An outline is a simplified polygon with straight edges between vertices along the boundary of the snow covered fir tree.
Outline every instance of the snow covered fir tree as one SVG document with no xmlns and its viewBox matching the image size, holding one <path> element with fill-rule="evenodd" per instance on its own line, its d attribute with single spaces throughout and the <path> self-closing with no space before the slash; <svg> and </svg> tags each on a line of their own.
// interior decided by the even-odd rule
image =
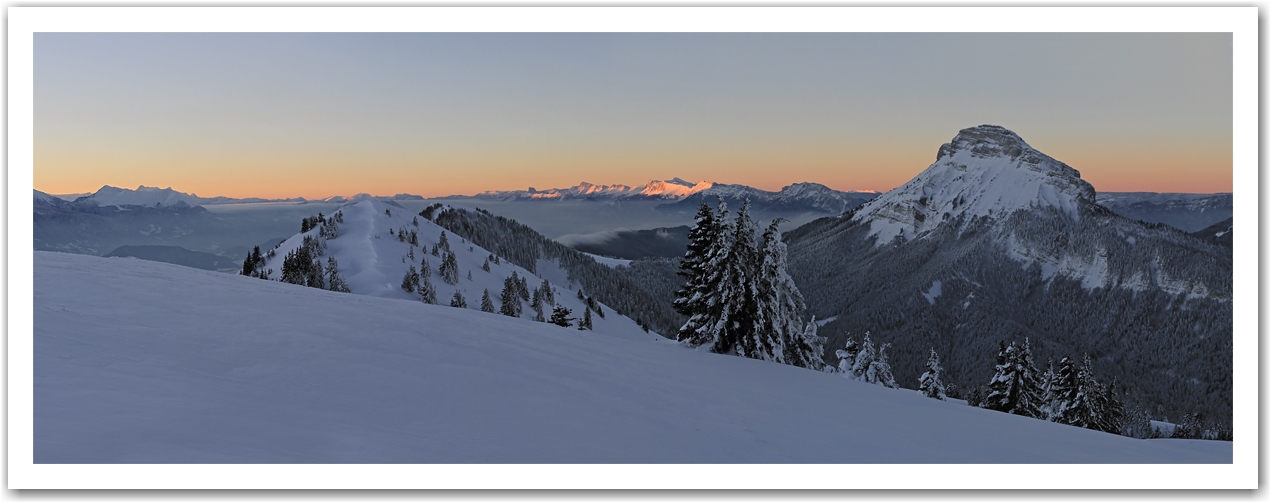
<svg viewBox="0 0 1270 502">
<path fill-rule="evenodd" d="M 719 199 L 717 211 L 703 202 L 698 211 L 695 224 L 689 234 L 690 242 L 679 272 L 686 281 L 674 300 L 675 310 L 690 318 L 677 332 L 676 339 L 691 346 L 708 346 L 711 351 L 816 369 L 823 367 L 822 340 L 816 333 L 813 322 L 801 320 L 805 312 L 802 296 L 785 270 L 785 244 L 780 241 L 777 228 L 781 220 L 773 221 L 761 237 L 750 214 L 748 200 L 743 204 L 734 220 L 730 220 L 726 205 Z"/>
</svg>

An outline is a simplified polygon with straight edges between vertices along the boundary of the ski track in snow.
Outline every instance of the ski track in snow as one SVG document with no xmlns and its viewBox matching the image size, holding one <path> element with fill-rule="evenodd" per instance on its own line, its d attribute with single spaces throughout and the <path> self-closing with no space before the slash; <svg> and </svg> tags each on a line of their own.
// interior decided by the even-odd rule
<svg viewBox="0 0 1270 502">
<path fill-rule="evenodd" d="M 667 341 L 623 339 L 497 315 L 406 300 L 337 293 L 160 263 L 36 251 L 34 262 L 34 462 L 39 463 L 1022 463 L 1230 463 L 1231 442 L 1133 439 L 929 399 L 913 391 L 887 389 L 799 368 L 693 350 Z"/>
</svg>

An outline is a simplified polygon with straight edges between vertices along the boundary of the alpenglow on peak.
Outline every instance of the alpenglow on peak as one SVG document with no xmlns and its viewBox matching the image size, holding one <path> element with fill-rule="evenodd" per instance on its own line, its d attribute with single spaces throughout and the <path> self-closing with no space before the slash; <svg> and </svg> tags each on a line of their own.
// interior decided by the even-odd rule
<svg viewBox="0 0 1270 502">
<path fill-rule="evenodd" d="M 982 125 L 961 130 L 952 140 L 939 148 L 936 162 L 905 184 L 862 206 L 852 219 L 870 224 L 870 235 L 877 235 L 877 245 L 888 244 L 901 235 L 908 239 L 918 238 L 945 222 L 964 217 L 966 222 L 975 217 L 1004 218 L 1019 210 L 1050 207 L 1056 208 L 1072 219 L 1079 219 L 1080 205 L 1095 203 L 1095 189 L 1081 178 L 1078 171 L 1034 149 L 1015 133 L 1003 127 L 992 125 Z"/>
</svg>

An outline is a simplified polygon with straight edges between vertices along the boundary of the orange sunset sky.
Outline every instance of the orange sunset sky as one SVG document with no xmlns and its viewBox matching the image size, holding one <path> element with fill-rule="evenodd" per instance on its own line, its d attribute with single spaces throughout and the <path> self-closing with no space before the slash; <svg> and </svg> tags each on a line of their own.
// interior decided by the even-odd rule
<svg viewBox="0 0 1270 502">
<path fill-rule="evenodd" d="M 988 34 L 822 33 L 720 34 L 630 33 L 518 34 L 436 33 L 432 34 L 38 33 L 35 37 L 35 189 L 54 194 L 92 192 L 104 185 L 170 187 L 202 196 L 318 198 L 359 193 L 437 196 L 512 189 L 566 187 L 582 182 L 635 185 L 669 177 L 745 184 L 772 191 L 794 182 L 813 181 L 841 190 L 890 190 L 933 163 L 938 147 L 966 127 L 991 123 L 1011 128 L 1034 147 L 1075 168 L 1100 191 L 1221 192 L 1232 191 L 1232 43 L 1230 34 Z"/>
</svg>

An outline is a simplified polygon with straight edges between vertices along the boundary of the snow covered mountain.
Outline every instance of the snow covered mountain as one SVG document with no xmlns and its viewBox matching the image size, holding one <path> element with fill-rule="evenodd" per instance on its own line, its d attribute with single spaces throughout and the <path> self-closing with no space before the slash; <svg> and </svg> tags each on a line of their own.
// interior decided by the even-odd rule
<svg viewBox="0 0 1270 502">
<path fill-rule="evenodd" d="M 1096 193 L 1076 170 L 1028 146 L 1018 135 L 996 125 L 964 129 L 938 151 L 936 162 L 904 185 L 875 199 L 844 218 L 824 218 L 787 233 L 791 272 L 817 318 L 837 317 L 824 327 L 833 345 L 843 342 L 848 332 L 892 343 L 893 365 L 901 384 L 912 388 L 931 347 L 938 351 L 957 384 L 966 388 L 987 384 L 1000 341 L 1030 339 L 1039 361 L 1089 353 L 1099 374 L 1117 378 L 1129 401 L 1152 409 L 1161 404 L 1175 417 L 1200 407 L 1210 416 L 1229 417 L 1231 380 L 1231 257 L 1228 249 L 1165 225 L 1150 224 L 1122 217 L 1095 203 Z"/>
<path fill-rule="evenodd" d="M 634 187 L 620 184 L 608 185 L 597 185 L 586 182 L 567 188 L 554 188 L 546 190 L 538 190 L 532 187 L 525 190 L 481 192 L 473 197 L 500 200 L 529 200 L 542 199 L 546 200 L 593 199 L 679 199 L 714 186 L 714 182 L 704 181 L 695 184 L 676 177 L 670 180 L 651 180 L 644 185 Z"/>
<path fill-rule="evenodd" d="M 657 209 L 664 211 L 685 211 L 694 213 L 703 200 L 712 204 L 717 196 L 732 204 L 739 205 L 743 199 L 749 198 L 755 211 L 790 212 L 817 211 L 836 215 L 876 196 L 873 191 L 838 191 L 816 183 L 798 183 L 788 186 L 777 192 L 770 192 L 739 184 L 725 184 L 706 181 L 695 183 L 676 177 L 670 180 L 651 180 L 645 185 L 634 187 L 626 185 L 596 185 L 584 182 L 572 187 L 560 189 L 538 190 L 532 187 L 527 190 L 507 191 L 490 191 L 477 194 L 475 198 L 509 201 L 522 200 L 574 200 L 581 199 L 606 201 L 621 200 L 663 200 L 668 201 Z"/>
<path fill-rule="evenodd" d="M 403 280 L 411 270 L 426 276 L 418 279 L 420 285 L 430 281 L 435 289 L 436 303 L 449 306 L 456 293 L 463 297 L 468 309 L 481 310 L 483 296 L 487 291 L 496 310 L 502 307 L 501 295 L 506 279 L 514 275 L 525 280 L 529 291 L 541 288 L 546 279 L 554 293 L 554 300 L 544 307 L 544 317 L 551 317 L 553 304 L 571 310 L 574 326 L 587 310 L 565 271 L 552 261 L 540 259 L 534 272 L 515 265 L 504 256 L 492 261 L 493 253 L 453 233 L 448 233 L 430 220 L 389 201 L 382 201 L 366 196 L 344 205 L 335 214 L 322 216 L 334 219 L 338 213 L 337 235 L 331 236 L 319 225 L 289 238 L 268 253 L 260 267 L 267 279 L 284 280 L 284 264 L 288 254 L 300 250 L 307 240 L 320 243 L 316 262 L 327 268 L 331 257 L 352 294 L 417 301 L 421 300 L 420 293 L 403 289 Z M 612 307 L 597 302 L 605 316 L 594 313 L 592 319 L 593 331 L 598 334 L 646 340 L 652 336 L 633 321 L 614 312 Z M 451 283 L 445 280 L 443 265 L 447 248 L 452 252 L 456 266 Z M 520 316 L 528 320 L 535 316 L 528 298 L 516 300 Z M 325 276 L 329 269 L 318 274 Z"/>
<path fill-rule="evenodd" d="M 171 188 L 160 188 L 141 185 L 135 190 L 105 185 L 94 193 L 74 199 L 75 203 L 123 207 L 132 206 L 155 207 L 172 207 L 227 204 L 271 202 L 306 202 L 302 197 L 278 199 L 254 198 L 234 198 L 221 196 L 211 197 L 200 197 L 195 194 L 178 191 Z M 340 203 L 345 200 L 341 197 Z"/>
<path fill-rule="evenodd" d="M 1152 223 L 1164 223 L 1189 232 L 1194 232 L 1233 216 L 1233 194 L 1227 193 L 1205 194 L 1178 193 L 1128 192 L 1102 192 L 1097 195 L 1097 203 L 1123 216 Z"/>
<path fill-rule="evenodd" d="M 106 185 L 92 195 L 78 199 L 76 201 L 96 204 L 100 206 L 143 206 L 147 207 L 164 206 L 171 207 L 183 205 L 190 206 L 200 205 L 199 197 L 167 188 L 149 187 L 142 185 L 135 190 L 114 187 Z"/>
<path fill-rule="evenodd" d="M 1231 463 L 1232 442 L 1133 439 L 926 398 L 915 392 L 889 389 L 789 366 L 687 349 L 665 340 L 603 336 L 505 316 L 393 298 L 345 294 L 152 262 L 36 251 L 34 258 L 33 369 L 32 431 L 34 463 L 923 463 Z M 345 214 L 345 234 L 328 242 L 328 251 L 345 255 L 351 279 L 382 292 L 373 275 L 405 249 L 385 229 L 412 222 L 401 214 L 384 215 L 382 205 L 363 203 Z M 838 476 L 823 488 L 893 487 L 894 477 L 874 482 Z M 703 488 L 748 487 L 747 480 L 691 477 Z M 1033 488 L 1067 486 L 1047 470 L 1034 470 Z M 1127 487 L 1170 487 L 1168 480 L 1126 476 Z M 450 486 L 450 481 L 418 476 L 420 486 Z M 354 256 L 376 259 L 354 274 Z M 506 486 L 501 479 L 478 479 L 484 488 Z M 911 486 L 932 487 L 928 478 L 915 476 Z M 788 487 L 807 487 L 809 480 L 794 477 Z M 247 488 L 250 481 L 230 480 L 228 486 Z M 656 476 L 630 486 L 661 483 Z M 985 475 L 984 488 L 1002 480 Z"/>
<path fill-rule="evenodd" d="M 1080 204 L 1092 204 L 1096 198 L 1093 187 L 1079 177 L 1079 172 L 1033 149 L 1016 134 L 1000 126 L 986 125 L 963 130 L 950 142 L 939 149 L 936 162 L 908 182 L 862 206 L 851 219 L 857 222 L 868 222 L 871 235 L 877 237 L 876 246 L 886 244 L 901 236 L 910 240 L 928 233 L 947 221 L 959 220 L 966 225 L 978 218 L 1003 219 L 1022 209 L 1053 208 L 1075 220 L 1080 219 Z"/>
</svg>

